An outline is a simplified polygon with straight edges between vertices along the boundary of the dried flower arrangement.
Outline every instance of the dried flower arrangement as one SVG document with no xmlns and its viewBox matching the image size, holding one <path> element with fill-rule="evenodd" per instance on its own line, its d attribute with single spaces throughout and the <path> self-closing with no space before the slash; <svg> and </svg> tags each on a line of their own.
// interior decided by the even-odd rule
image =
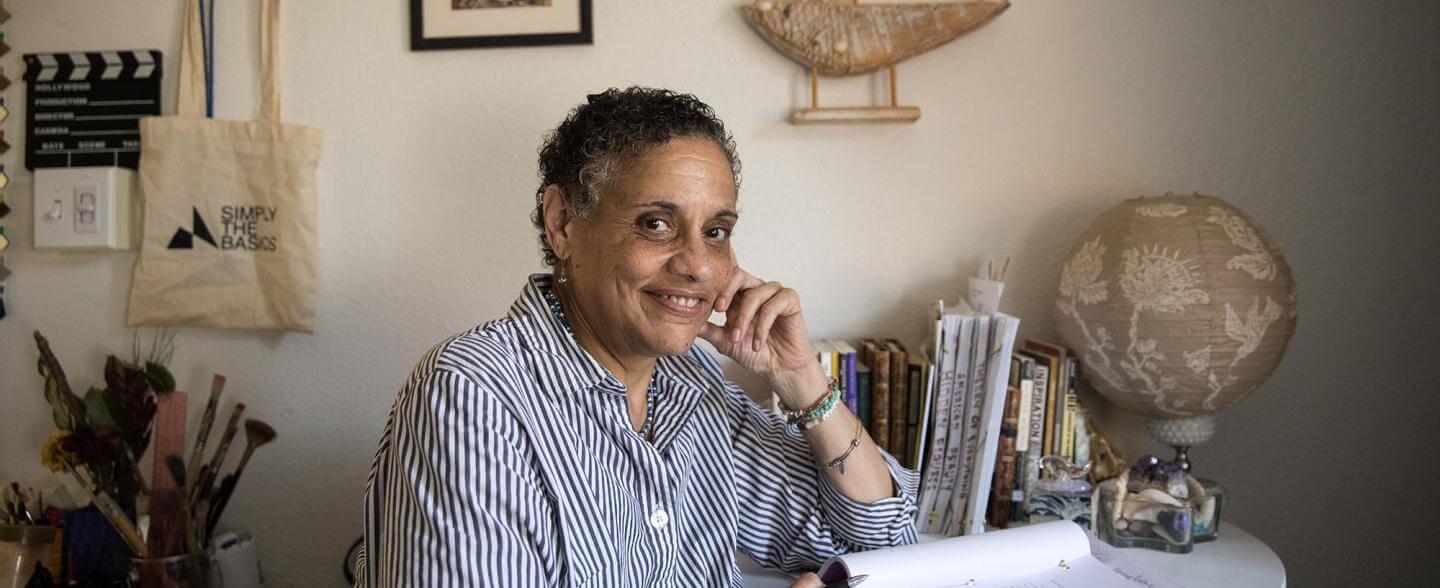
<svg viewBox="0 0 1440 588">
<path fill-rule="evenodd" d="M 34 335 L 40 355 L 37 368 L 44 382 L 44 395 L 51 408 L 57 431 L 50 436 L 41 452 L 42 463 L 52 471 L 69 471 L 93 498 L 96 505 L 137 554 L 145 554 L 143 542 L 124 512 L 134 510 L 137 497 L 148 493 L 148 487 L 138 465 L 148 448 L 156 407 L 156 396 L 171 393 L 175 387 L 175 381 L 167 366 L 175 353 L 174 334 L 163 330 L 152 340 L 147 354 L 142 355 L 138 333 L 134 341 L 132 358 L 128 363 L 113 355 L 107 356 L 104 370 L 105 388 L 88 388 L 83 399 L 74 393 L 64 370 L 45 337 L 37 330 Z"/>
</svg>

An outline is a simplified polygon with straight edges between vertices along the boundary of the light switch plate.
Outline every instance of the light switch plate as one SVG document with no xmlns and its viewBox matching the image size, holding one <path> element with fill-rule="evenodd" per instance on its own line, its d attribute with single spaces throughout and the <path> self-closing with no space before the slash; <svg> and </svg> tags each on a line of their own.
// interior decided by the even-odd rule
<svg viewBox="0 0 1440 588">
<path fill-rule="evenodd" d="M 126 168 L 114 167 L 80 167 L 76 168 L 41 168 L 34 171 L 34 247 L 38 250 L 117 250 L 132 249 L 137 242 L 139 215 L 135 171 Z"/>
</svg>

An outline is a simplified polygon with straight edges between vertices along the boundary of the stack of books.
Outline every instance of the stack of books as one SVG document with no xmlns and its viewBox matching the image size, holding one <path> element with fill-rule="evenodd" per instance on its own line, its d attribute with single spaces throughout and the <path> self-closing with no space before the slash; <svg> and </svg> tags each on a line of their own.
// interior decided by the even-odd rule
<svg viewBox="0 0 1440 588">
<path fill-rule="evenodd" d="M 927 454 L 920 464 L 921 484 L 917 525 L 921 532 L 951 536 L 983 532 L 1000 450 L 1001 427 L 1004 414 L 1010 361 L 1020 320 L 1002 313 L 981 314 L 962 304 L 948 310 L 939 301 L 932 312 L 930 348 L 938 366 L 932 387 L 931 415 L 924 445 Z"/>
<path fill-rule="evenodd" d="M 963 304 L 947 309 L 942 300 L 931 310 L 931 336 L 922 350 L 911 351 L 894 339 L 864 338 L 856 345 L 836 339 L 813 342 L 821 368 L 840 383 L 847 407 L 860 418 L 875 443 L 921 476 L 917 525 L 921 532 L 951 536 L 983 532 L 986 524 L 1001 528 L 1026 519 L 1024 504 L 1042 475 L 1039 458 L 1055 454 L 1077 464 L 1089 463 L 1089 439 L 1075 391 L 1079 361 L 1064 347 L 1032 340 L 1017 346 L 1018 318 L 1003 313 L 981 314 Z"/>
<path fill-rule="evenodd" d="M 1081 365 L 1072 352 L 1056 344 L 1028 340 L 1018 346 L 1015 339 L 1021 320 L 1003 313 L 981 314 L 962 304 L 948 309 L 941 300 L 932 310 L 929 342 L 915 353 L 895 339 L 861 339 L 858 345 L 839 340 L 820 340 L 814 344 L 821 368 L 839 382 L 848 408 L 858 416 L 877 445 L 920 474 L 919 512 L 916 521 L 921 533 L 951 536 L 983 532 L 986 524 L 1001 528 L 1025 519 L 1025 503 L 1042 476 L 1039 458 L 1056 454 L 1075 464 L 1090 463 L 1090 441 L 1084 413 L 1075 394 Z"/>
<path fill-rule="evenodd" d="M 1080 466 L 1090 462 L 1088 432 L 1085 413 L 1078 400 L 1076 390 L 1080 366 L 1077 358 L 1066 348 L 1046 342 L 1029 340 L 1011 356 L 1005 408 L 998 447 L 999 453 L 987 521 L 993 526 L 1004 528 L 1010 523 L 1025 520 L 1024 505 L 1042 474 L 1039 464 L 1042 457 L 1054 455 Z"/>
</svg>

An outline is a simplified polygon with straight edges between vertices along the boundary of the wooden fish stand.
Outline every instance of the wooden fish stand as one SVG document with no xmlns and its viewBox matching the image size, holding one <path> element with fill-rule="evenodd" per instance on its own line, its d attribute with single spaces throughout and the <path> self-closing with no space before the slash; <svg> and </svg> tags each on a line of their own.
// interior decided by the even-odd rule
<svg viewBox="0 0 1440 588">
<path fill-rule="evenodd" d="M 920 119 L 921 113 L 919 106 L 898 106 L 897 75 L 895 66 L 889 68 L 889 82 L 890 98 L 888 106 L 853 107 L 820 107 L 818 103 L 818 70 L 814 68 L 810 69 L 811 92 L 811 104 L 809 108 L 799 108 L 792 110 L 790 121 L 794 124 L 864 123 L 882 123 L 899 122 L 912 123 Z"/>
</svg>

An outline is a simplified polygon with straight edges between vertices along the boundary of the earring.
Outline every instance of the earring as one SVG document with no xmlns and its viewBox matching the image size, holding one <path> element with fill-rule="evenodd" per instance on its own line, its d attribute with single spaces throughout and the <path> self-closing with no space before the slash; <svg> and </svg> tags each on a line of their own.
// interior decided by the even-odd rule
<svg viewBox="0 0 1440 588">
<path fill-rule="evenodd" d="M 562 261 L 558 269 L 558 283 L 562 285 L 568 285 L 568 276 L 565 270 L 565 265 L 563 261 Z"/>
</svg>

